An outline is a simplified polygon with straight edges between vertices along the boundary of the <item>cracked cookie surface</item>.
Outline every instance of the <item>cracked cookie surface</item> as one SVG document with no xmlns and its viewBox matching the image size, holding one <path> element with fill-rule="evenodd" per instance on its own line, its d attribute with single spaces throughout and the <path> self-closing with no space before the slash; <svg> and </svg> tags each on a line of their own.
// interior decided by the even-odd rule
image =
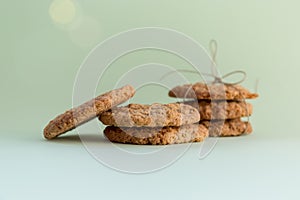
<svg viewBox="0 0 300 200">
<path fill-rule="evenodd" d="M 184 102 L 185 104 L 190 105 L 197 109 L 199 111 L 201 118 L 201 120 L 222 119 L 232 119 L 244 117 L 251 116 L 251 115 L 253 111 L 253 106 L 249 103 L 247 103 L 243 101 L 203 101 L 199 100 L 201 101 L 188 101 Z"/>
<path fill-rule="evenodd" d="M 197 123 L 200 119 L 200 115 L 198 110 L 189 105 L 177 103 L 163 104 L 156 103 L 151 105 L 135 104 L 130 104 L 127 106 L 121 107 L 117 107 L 103 113 L 99 116 L 99 120 L 106 125 L 110 125 L 122 127 L 139 127 L 143 126 L 150 127 L 178 126 L 188 124 Z"/>
<path fill-rule="evenodd" d="M 252 133 L 252 127 L 250 122 L 246 122 L 241 120 L 242 119 L 231 119 L 227 120 L 220 120 L 204 121 L 200 121 L 200 125 L 204 125 L 205 127 L 209 129 L 209 136 L 214 137 L 221 136 L 219 137 L 234 136 L 238 136 Z"/>
<path fill-rule="evenodd" d="M 208 129 L 204 125 L 194 124 L 189 124 L 179 127 L 160 127 L 162 128 L 156 127 L 125 127 L 119 128 L 121 127 L 110 126 L 106 127 L 104 131 L 104 135 L 112 142 L 133 144 L 146 145 L 159 145 L 176 144 L 192 142 L 200 142 L 204 140 L 208 135 Z"/>
<path fill-rule="evenodd" d="M 174 88 L 169 91 L 169 96 L 171 97 L 184 98 L 190 98 L 202 100 L 234 100 L 253 99 L 259 96 L 255 93 L 251 93 L 250 91 L 243 87 L 239 85 L 221 84 L 217 83 L 213 84 L 207 84 L 199 82 L 198 83 L 192 84 L 188 84 L 174 87 Z"/>
<path fill-rule="evenodd" d="M 79 106 L 72 109 L 68 110 L 64 113 L 57 116 L 57 117 L 50 121 L 48 125 L 44 129 L 44 138 L 51 139 L 57 137 L 57 136 L 75 128 L 75 127 L 80 125 L 94 118 L 101 113 L 110 109 L 113 107 L 118 105 L 126 101 L 132 97 L 136 93 L 133 87 L 127 84 L 126 86 L 110 91 L 98 96 L 95 98 Z"/>
</svg>

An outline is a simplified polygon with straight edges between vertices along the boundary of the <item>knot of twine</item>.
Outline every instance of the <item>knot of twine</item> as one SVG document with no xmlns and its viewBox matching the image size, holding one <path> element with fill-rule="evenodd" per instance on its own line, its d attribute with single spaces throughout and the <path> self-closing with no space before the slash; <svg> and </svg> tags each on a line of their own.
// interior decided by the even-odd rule
<svg viewBox="0 0 300 200">
<path fill-rule="evenodd" d="M 201 74 L 215 78 L 213 79 L 215 80 L 211 83 L 220 83 L 228 85 L 236 85 L 241 83 L 245 81 L 247 75 L 245 71 L 240 70 L 236 70 L 228 73 L 220 77 L 221 76 L 218 76 L 216 61 L 217 49 L 218 48 L 216 40 L 211 40 L 209 44 L 209 48 L 210 48 L 212 62 L 211 69 L 211 74 L 205 73 L 201 73 Z M 239 80 L 235 82 L 232 82 L 224 81 L 224 79 L 233 75 L 237 75 L 235 74 L 241 74 L 242 76 L 243 77 Z M 162 76 L 160 80 L 164 79 L 167 76 L 176 72 L 177 72 L 199 73 L 193 70 L 190 70 L 180 69 L 168 73 Z"/>
<path fill-rule="evenodd" d="M 220 77 L 218 75 L 217 70 L 216 57 L 218 48 L 216 40 L 214 40 L 214 39 L 210 41 L 209 46 L 211 54 L 212 64 L 211 68 L 212 74 L 204 74 L 208 76 L 214 77 L 214 79 L 213 83 L 221 83 L 229 85 L 236 85 L 245 81 L 247 75 L 245 71 L 240 70 L 236 70 L 228 73 Z M 224 79 L 230 76 L 234 75 L 237 74 L 241 74 L 243 75 L 241 79 L 241 80 L 234 82 L 230 82 L 224 81 Z"/>
</svg>

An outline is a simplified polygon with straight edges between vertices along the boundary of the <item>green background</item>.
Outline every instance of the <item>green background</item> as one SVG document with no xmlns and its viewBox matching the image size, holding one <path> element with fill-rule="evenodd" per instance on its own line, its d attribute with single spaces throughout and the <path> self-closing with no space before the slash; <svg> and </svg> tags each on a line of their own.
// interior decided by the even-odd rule
<svg viewBox="0 0 300 200">
<path fill-rule="evenodd" d="M 214 197 L 218 199 L 297 199 L 299 180 L 299 127 L 298 122 L 299 104 L 299 75 L 300 61 L 299 56 L 300 36 L 300 3 L 296 0 L 265 1 L 257 0 L 248 1 L 232 0 L 194 0 L 182 1 L 160 0 L 125 0 L 121 1 L 95 0 L 67 1 L 66 5 L 74 2 L 74 7 L 59 7 L 61 1 L 39 0 L 15 1 L 0 1 L 0 89 L 1 93 L 0 104 L 0 150 L 1 165 L 0 180 L 0 199 L 31 199 L 35 197 L 40 199 L 67 198 L 80 199 L 90 197 L 95 199 L 113 196 L 125 199 L 132 196 L 148 199 L 158 196 L 195 199 L 202 197 Z M 246 71 L 248 75 L 243 85 L 254 92 L 256 80 L 259 80 L 258 88 L 259 98 L 250 102 L 254 104 L 254 113 L 251 119 L 254 130 L 252 135 L 245 137 L 221 139 L 210 156 L 202 161 L 197 160 L 198 150 L 197 143 L 184 157 L 169 168 L 156 173 L 139 176 L 119 173 L 101 165 L 89 155 L 78 140 L 49 142 L 43 139 L 42 130 L 50 119 L 72 106 L 72 93 L 77 71 L 83 61 L 94 46 L 111 36 L 127 30 L 141 27 L 160 27 L 173 29 L 188 35 L 208 49 L 210 39 L 216 39 L 218 43 L 217 61 L 219 70 L 223 74 L 239 69 Z M 180 68 L 191 68 L 185 62 L 172 55 L 156 51 L 141 51 L 127 56 L 114 63 L 108 76 L 104 78 L 105 84 L 99 84 L 97 89 L 99 93 L 108 90 L 114 86 L 114 81 L 131 67 L 148 62 L 156 62 Z M 150 87 L 140 91 L 137 101 L 146 102 L 159 101 L 162 93 L 168 91 Z M 197 77 L 191 75 L 191 81 L 196 81 Z M 164 101 L 173 101 L 165 96 Z"/>
<path fill-rule="evenodd" d="M 208 42 L 213 38 L 217 40 L 219 45 L 217 59 L 219 70 L 223 74 L 240 68 L 248 73 L 248 80 L 242 84 L 252 90 L 255 86 L 256 79 L 260 79 L 258 90 L 260 98 L 253 102 L 255 106 L 255 114 L 253 119 L 256 129 L 263 129 L 262 134 L 296 134 L 296 123 L 290 123 L 298 116 L 299 107 L 297 103 L 299 95 L 297 91 L 299 66 L 298 51 L 300 40 L 300 30 L 298 20 L 300 16 L 298 11 L 300 4 L 296 1 L 236 1 L 186 1 L 181 3 L 172 1 L 75 1 L 76 11 L 74 20 L 67 24 L 61 24 L 53 20 L 48 12 L 52 1 L 2 1 L 1 6 L 0 68 L 1 112 L 1 129 L 6 131 L 23 132 L 38 134 L 50 118 L 71 106 L 73 85 L 77 71 L 84 59 L 95 45 L 113 35 L 126 30 L 139 27 L 161 27 L 170 28 L 181 32 L 193 38 L 205 47 L 208 47 Z M 127 59 L 120 60 L 113 69 L 118 73 L 124 65 L 132 66 L 153 61 L 164 63 L 174 66 L 185 66 L 179 59 L 153 52 L 148 52 L 134 55 Z M 282 122 L 282 116 L 290 121 L 288 128 Z M 269 131 L 271 126 L 277 126 L 277 132 Z"/>
</svg>

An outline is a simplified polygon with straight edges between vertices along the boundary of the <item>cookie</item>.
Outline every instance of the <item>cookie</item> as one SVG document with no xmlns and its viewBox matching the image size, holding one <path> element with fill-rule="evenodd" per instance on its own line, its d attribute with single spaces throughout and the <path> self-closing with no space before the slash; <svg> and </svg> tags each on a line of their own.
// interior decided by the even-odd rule
<svg viewBox="0 0 300 200">
<path fill-rule="evenodd" d="M 198 109 L 201 117 L 201 120 L 222 119 L 232 119 L 244 117 L 249 116 L 253 113 L 253 108 L 251 104 L 243 101 L 188 101 L 183 103 L 190 105 Z"/>
<path fill-rule="evenodd" d="M 204 125 L 205 127 L 209 129 L 209 136 L 214 137 L 218 136 L 222 137 L 231 136 L 239 136 L 244 134 L 248 134 L 252 133 L 252 127 L 250 123 L 251 122 L 245 122 L 240 119 L 232 119 L 228 120 L 224 120 L 226 121 L 220 120 L 204 121 L 200 121 L 200 125 Z"/>
<path fill-rule="evenodd" d="M 105 135 L 110 141 L 120 143 L 126 143 L 144 145 L 160 145 L 175 144 L 193 142 L 200 142 L 204 140 L 208 135 L 208 129 L 204 125 L 194 124 L 185 125 L 180 127 L 164 127 L 160 128 L 156 127 L 152 128 L 153 127 L 123 127 L 121 128 L 113 126 L 109 126 L 105 128 L 104 133 Z"/>
<path fill-rule="evenodd" d="M 128 106 L 115 108 L 112 109 L 103 113 L 99 116 L 99 120 L 106 125 L 110 125 L 124 127 L 139 127 L 143 126 L 152 127 L 177 126 L 188 124 L 197 123 L 200 119 L 200 115 L 198 110 L 188 105 L 178 103 L 162 104 L 156 103 L 151 105 L 133 104 L 129 104 Z"/>
<path fill-rule="evenodd" d="M 115 106 L 124 102 L 132 97 L 136 93 L 133 87 L 129 85 L 125 85 L 127 86 L 110 91 L 99 96 L 79 106 L 69 110 L 53 119 L 44 129 L 44 138 L 51 139 L 57 137 L 57 136 L 75 128 L 75 127 L 84 123 L 94 118 L 101 113 L 110 109 Z"/>
<path fill-rule="evenodd" d="M 180 86 L 175 87 L 169 91 L 169 96 L 171 97 L 184 98 L 190 98 L 202 100 L 235 100 L 252 99 L 258 97 L 258 94 L 254 93 L 251 93 L 250 91 L 239 85 L 221 84 L 217 83 L 211 84 L 207 84 L 199 82 L 198 83 L 192 84 L 188 84 Z"/>
</svg>

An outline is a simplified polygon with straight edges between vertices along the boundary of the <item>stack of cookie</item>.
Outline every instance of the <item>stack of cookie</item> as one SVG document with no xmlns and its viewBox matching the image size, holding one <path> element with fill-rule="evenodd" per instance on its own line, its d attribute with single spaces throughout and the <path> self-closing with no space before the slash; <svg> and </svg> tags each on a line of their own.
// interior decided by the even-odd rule
<svg viewBox="0 0 300 200">
<path fill-rule="evenodd" d="M 245 99 L 255 99 L 259 94 L 253 93 L 239 85 L 225 84 L 215 83 L 209 84 L 199 83 L 178 86 L 169 91 L 169 96 L 173 97 L 189 99 L 183 103 L 192 106 L 198 110 L 201 116 L 200 125 L 203 125 L 209 129 L 209 136 L 238 136 L 244 134 L 250 134 L 252 131 L 252 126 L 248 120 L 243 121 L 242 118 L 249 117 L 252 113 L 253 108 L 250 103 L 245 102 Z"/>
<path fill-rule="evenodd" d="M 139 144 L 144 144 L 161 145 L 203 141 L 208 135 L 208 131 L 204 124 L 199 125 L 200 117 L 198 110 L 189 105 L 177 103 L 163 104 L 156 103 L 151 105 L 133 104 L 129 104 L 128 106 L 120 107 L 116 107 L 99 115 L 99 120 L 107 126 L 104 131 L 105 136 L 112 142 Z"/>
<path fill-rule="evenodd" d="M 151 105 L 131 104 L 121 107 L 115 107 L 129 99 L 135 94 L 134 88 L 129 85 L 105 93 L 81 105 L 71 109 L 51 120 L 44 130 L 44 137 L 48 139 L 52 139 L 89 121 L 96 117 L 107 126 L 104 131 L 105 136 L 111 141 L 121 143 L 161 145 L 203 141 L 208 135 L 213 136 L 235 136 L 252 133 L 252 128 L 250 122 L 241 120 L 244 117 L 249 117 L 252 113 L 252 105 L 245 102 L 245 99 L 252 99 L 258 97 L 258 95 L 250 92 L 246 89 L 238 85 L 213 83 L 215 84 L 197 83 L 175 87 L 169 92 L 169 96 L 190 99 L 181 103 L 160 104 L 156 103 Z"/>
</svg>

